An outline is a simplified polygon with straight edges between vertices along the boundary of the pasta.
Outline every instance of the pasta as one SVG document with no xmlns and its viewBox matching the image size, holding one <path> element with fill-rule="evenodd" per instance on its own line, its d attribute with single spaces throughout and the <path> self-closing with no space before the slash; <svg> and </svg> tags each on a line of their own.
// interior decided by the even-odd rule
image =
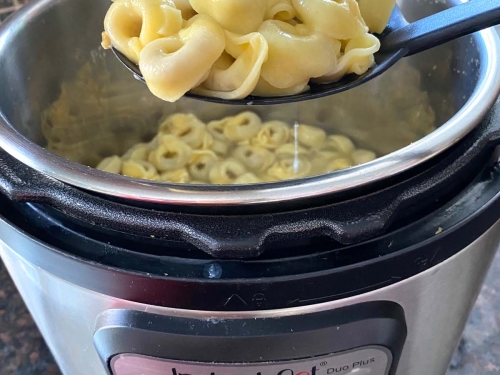
<svg viewBox="0 0 500 375">
<path fill-rule="evenodd" d="M 202 181 L 208 181 L 210 172 L 211 170 L 217 162 L 218 158 L 214 151 L 207 150 L 198 150 L 194 151 L 189 164 L 189 171 L 192 177 L 197 180 Z"/>
<path fill-rule="evenodd" d="M 268 0 L 267 4 L 267 8 L 265 16 L 265 20 L 273 19 L 283 21 L 288 21 L 292 20 L 297 17 L 297 13 L 293 5 L 291 0 Z"/>
<path fill-rule="evenodd" d="M 244 175 L 247 171 L 245 167 L 238 161 L 234 159 L 229 158 L 229 159 L 219 162 L 212 168 L 209 174 L 209 179 L 211 183 L 216 184 L 233 184 L 240 177 Z"/>
<path fill-rule="evenodd" d="M 397 0 L 357 0 L 360 9 L 361 15 L 363 18 L 370 31 L 371 32 L 379 34 L 383 32 L 395 6 Z"/>
<path fill-rule="evenodd" d="M 160 174 L 156 180 L 165 182 L 182 183 L 189 183 L 190 181 L 190 175 L 186 168 L 181 168 L 181 169 L 170 171 L 164 172 Z"/>
<path fill-rule="evenodd" d="M 292 143 L 288 143 L 278 148 L 275 153 L 276 157 L 279 159 L 300 158 L 309 156 L 309 151 L 305 148 L 296 144 Z"/>
<path fill-rule="evenodd" d="M 271 86 L 282 89 L 297 85 L 311 78 L 321 77 L 329 72 L 332 66 L 336 66 L 337 57 L 340 52 L 341 46 L 340 41 L 332 39 L 303 24 L 294 26 L 282 21 L 270 20 L 263 23 L 259 31 L 267 41 L 269 50 L 267 61 L 263 64 L 261 75 Z"/>
<path fill-rule="evenodd" d="M 204 124 L 195 116 L 191 114 L 174 114 L 166 119 L 160 126 L 160 133 L 174 135 L 191 147 L 191 148 L 196 149 L 201 147 L 205 148 L 209 147 L 210 141 L 206 139 L 207 132 Z"/>
<path fill-rule="evenodd" d="M 327 135 L 323 129 L 305 124 L 296 125 L 292 128 L 289 124 L 276 120 L 264 122 L 255 112 L 246 111 L 233 116 L 211 121 L 207 125 L 192 113 L 175 113 L 160 122 L 157 135 L 148 143 L 139 143 L 133 146 L 120 157 L 116 155 L 105 158 L 97 165 L 97 169 L 111 173 L 120 174 L 130 177 L 161 182 L 192 184 L 248 184 L 280 181 L 311 176 L 336 171 L 369 162 L 376 158 L 376 153 L 363 149 L 357 149 L 350 139 L 341 135 Z"/>
<path fill-rule="evenodd" d="M 197 94 L 228 99 L 240 98 L 248 96 L 255 88 L 260 77 L 260 73 L 262 65 L 267 58 L 268 50 L 268 46 L 266 41 L 260 33 L 251 33 L 243 36 L 226 31 L 226 47 L 225 51 L 214 65 L 207 79 L 199 86 L 192 91 Z"/>
<path fill-rule="evenodd" d="M 309 82 L 328 83 L 336 81 L 348 74 L 362 75 L 374 65 L 374 55 L 380 48 L 380 41 L 370 33 L 380 33 L 384 30 L 397 0 L 115 0 L 109 9 L 104 20 L 104 32 L 102 36 L 102 46 L 107 49 L 115 47 L 138 65 L 151 92 L 165 101 L 174 102 L 190 91 L 201 95 L 229 100 L 245 98 L 250 95 L 267 96 L 295 95 L 309 89 Z"/>
<path fill-rule="evenodd" d="M 283 122 L 279 121 L 271 121 L 264 124 L 262 128 L 258 133 L 255 138 L 252 139 L 252 144 L 266 148 L 273 149 L 285 144 L 288 140 L 290 135 L 290 130 L 287 124 Z"/>
<path fill-rule="evenodd" d="M 111 6 L 106 16 L 104 24 L 107 37 L 111 40 L 113 45 L 123 53 L 131 60 L 138 63 L 141 50 L 149 43 L 161 37 L 170 36 L 180 31 L 182 27 L 182 18 L 181 11 L 173 7 L 165 6 L 162 0 L 115 0 Z M 105 47 L 108 47 L 108 43 L 105 43 Z"/>
<path fill-rule="evenodd" d="M 136 145 L 135 145 L 130 149 L 126 152 L 122 158 L 124 160 L 141 160 L 146 161 L 148 160 L 149 148 L 149 144 L 140 143 Z"/>
<path fill-rule="evenodd" d="M 336 40 L 347 40 L 359 37 L 367 33 L 368 29 L 361 15 L 358 4 L 355 0 L 293 0 L 293 4 L 301 19 L 306 24 Z"/>
<path fill-rule="evenodd" d="M 262 123 L 260 118 L 256 114 L 247 111 L 240 114 L 234 117 L 227 119 L 224 128 L 224 136 L 228 139 L 232 141 L 237 142 L 249 140 L 257 134 L 262 127 Z"/>
<path fill-rule="evenodd" d="M 196 15 L 187 22 L 187 28 L 181 30 L 177 35 L 158 39 L 146 45 L 140 54 L 139 65 L 142 74 L 151 92 L 158 97 L 166 101 L 175 102 L 187 92 L 207 79 L 212 65 L 217 61 L 224 50 L 225 44 L 225 37 L 223 29 L 210 17 L 203 15 Z M 200 51 L 203 51 L 203 57 L 200 56 Z"/>
<path fill-rule="evenodd" d="M 239 177 L 234 181 L 236 185 L 237 184 L 251 184 L 258 183 L 262 182 L 262 180 L 258 178 L 255 174 L 251 173 L 245 173 Z"/>
<path fill-rule="evenodd" d="M 372 161 L 376 159 L 376 155 L 374 152 L 360 149 L 358 150 L 353 151 L 351 155 L 353 160 L 356 165 L 364 164 Z"/>
<path fill-rule="evenodd" d="M 364 74 L 374 63 L 374 58 L 373 54 L 380 48 L 380 41 L 374 36 L 366 33 L 364 36 L 350 40 L 345 47 L 345 54 L 340 59 L 334 69 L 318 79 L 315 79 L 316 82 L 321 82 L 325 83 L 339 80 L 341 78 L 346 74 L 353 73 L 360 75 Z"/>
<path fill-rule="evenodd" d="M 154 165 L 146 161 L 136 160 L 128 160 L 123 162 L 122 167 L 122 174 L 125 176 L 142 179 L 156 179 L 158 175 Z"/>
<path fill-rule="evenodd" d="M 149 154 L 149 162 L 151 162 L 158 171 L 163 172 L 176 170 L 185 167 L 188 163 L 192 154 L 192 150 L 189 146 L 173 135 L 162 135 L 160 138 L 158 147 Z"/>
<path fill-rule="evenodd" d="M 276 157 L 273 153 L 266 149 L 262 147 L 252 146 L 240 146 L 234 152 L 233 156 L 249 169 L 256 172 L 263 172 L 267 170 L 274 162 Z"/>
<path fill-rule="evenodd" d="M 319 128 L 306 125 L 299 125 L 297 129 L 297 138 L 299 143 L 305 146 L 310 147 L 316 147 L 322 145 L 326 139 L 326 135 L 325 131 Z"/>
<path fill-rule="evenodd" d="M 308 160 L 292 158 L 288 158 L 281 160 L 277 161 L 267 172 L 271 177 L 274 177 L 279 180 L 286 180 L 294 178 L 302 178 L 307 176 L 311 170 L 312 167 L 310 162 Z"/>
<path fill-rule="evenodd" d="M 354 151 L 355 147 L 352 141 L 348 138 L 344 136 L 338 135 L 332 135 L 327 137 L 326 141 L 324 143 L 321 147 L 322 150 L 344 153 L 350 153 Z"/>
<path fill-rule="evenodd" d="M 264 19 L 266 8 L 266 4 L 267 0 L 190 0 L 191 6 L 200 14 L 207 14 L 212 17 L 225 29 L 231 32 L 242 34 L 250 33 L 257 30 Z"/>
<path fill-rule="evenodd" d="M 121 172 L 122 168 L 122 159 L 118 156 L 114 156 L 103 159 L 96 168 L 103 171 L 111 173 L 118 174 Z"/>
</svg>

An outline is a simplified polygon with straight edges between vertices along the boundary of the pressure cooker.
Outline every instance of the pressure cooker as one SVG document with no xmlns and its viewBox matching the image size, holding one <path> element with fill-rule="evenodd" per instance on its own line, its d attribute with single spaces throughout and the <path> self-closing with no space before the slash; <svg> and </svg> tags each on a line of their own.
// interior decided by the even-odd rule
<svg viewBox="0 0 500 375">
<path fill-rule="evenodd" d="M 395 375 L 445 374 L 468 317 L 500 242 L 500 40 L 494 30 L 485 30 L 407 59 L 383 76 L 353 92 L 296 104 L 273 106 L 225 106 L 184 99 L 172 105 L 157 100 L 108 53 L 99 48 L 99 36 L 108 2 L 100 0 L 35 0 L 0 26 L 0 211 L 0 254 L 64 375 L 299 375 L 346 374 Z M 149 137 L 162 114 L 190 110 L 202 119 L 250 109 L 264 117 L 306 122 L 350 136 L 357 144 L 374 149 L 380 157 L 368 164 L 313 177 L 280 182 L 249 185 L 180 185 L 134 179 L 95 170 L 90 160 Z M 411 92 L 405 63 L 418 75 L 418 85 L 434 110 L 436 127 L 428 130 L 419 119 L 422 113 L 412 109 L 408 116 L 417 116 L 413 127 L 390 122 L 394 99 L 383 108 L 368 108 L 369 96 L 403 98 Z M 60 124 L 60 153 L 47 151 L 43 128 L 45 111 L 68 89 L 73 94 L 67 123 Z M 415 20 L 454 5 L 455 1 L 404 1 L 399 3 L 408 20 Z M 71 142 L 84 145 L 78 157 L 64 156 Z"/>
</svg>

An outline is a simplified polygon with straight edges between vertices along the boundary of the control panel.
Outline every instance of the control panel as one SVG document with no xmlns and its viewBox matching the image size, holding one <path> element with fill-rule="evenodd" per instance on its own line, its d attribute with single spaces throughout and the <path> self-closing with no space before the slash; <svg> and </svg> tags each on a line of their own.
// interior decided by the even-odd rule
<svg viewBox="0 0 500 375">
<path fill-rule="evenodd" d="M 114 357 L 111 361 L 111 368 L 113 375 L 236 375 L 325 375 L 329 374 L 336 375 L 387 375 L 392 364 L 392 355 L 387 349 L 380 347 L 370 347 L 333 355 L 321 356 L 316 358 L 296 361 L 247 364 L 217 364 L 171 361 L 133 354 L 121 354 Z"/>
<path fill-rule="evenodd" d="M 308 313 L 288 314 L 273 316 L 238 317 L 234 315 L 228 320 L 207 312 L 181 316 L 165 315 L 142 311 L 118 309 L 105 311 L 98 316 L 94 337 L 94 344 L 108 375 L 395 375 L 407 333 L 403 307 L 389 301 L 375 301 L 331 310 Z"/>
</svg>

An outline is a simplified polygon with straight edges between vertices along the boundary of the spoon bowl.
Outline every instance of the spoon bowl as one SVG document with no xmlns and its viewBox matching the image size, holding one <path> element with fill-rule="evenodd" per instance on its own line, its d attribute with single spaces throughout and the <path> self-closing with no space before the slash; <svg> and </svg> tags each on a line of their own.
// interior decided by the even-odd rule
<svg viewBox="0 0 500 375">
<path fill-rule="evenodd" d="M 375 64 L 363 75 L 348 74 L 335 83 L 309 83 L 309 90 L 295 95 L 267 97 L 251 96 L 241 99 L 234 99 L 230 100 L 199 95 L 189 92 L 183 96 L 208 102 L 233 105 L 273 105 L 304 101 L 337 94 L 357 87 L 379 76 L 403 58 L 427 50 L 471 33 L 500 24 L 500 2 L 496 0 L 473 0 L 466 3 L 456 6 L 413 23 L 408 23 L 397 5 L 395 8 L 388 25 L 383 34 L 377 35 L 381 42 L 381 50 L 375 54 Z M 138 66 L 116 49 L 112 48 L 113 52 L 118 59 L 134 76 L 138 80 L 145 83 L 145 80 Z"/>
</svg>

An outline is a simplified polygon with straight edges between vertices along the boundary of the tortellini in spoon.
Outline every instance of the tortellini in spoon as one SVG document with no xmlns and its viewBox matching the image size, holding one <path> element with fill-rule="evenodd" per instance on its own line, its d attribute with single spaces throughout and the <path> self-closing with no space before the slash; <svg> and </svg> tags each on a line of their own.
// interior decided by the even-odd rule
<svg viewBox="0 0 500 375">
<path fill-rule="evenodd" d="M 233 116 L 212 120 L 207 124 L 191 113 L 175 113 L 160 122 L 157 135 L 148 143 L 139 143 L 133 146 L 120 157 L 116 155 L 105 158 L 98 164 L 97 169 L 130 177 L 162 182 L 198 184 L 249 184 L 273 182 L 302 178 L 331 172 L 370 162 L 376 158 L 376 154 L 371 151 L 357 148 L 349 138 L 335 134 L 327 135 L 325 131 L 318 127 L 301 124 L 292 126 L 282 121 L 274 120 L 263 122 L 259 115 L 253 112 L 246 111 Z"/>
<path fill-rule="evenodd" d="M 373 66 L 375 53 L 380 49 L 380 41 L 369 32 L 379 33 L 384 30 L 397 0 L 114 0 L 105 18 L 102 46 L 107 49 L 113 47 L 139 66 L 142 75 L 151 92 L 165 101 L 174 102 L 189 92 L 199 95 L 227 100 L 239 100 L 251 95 L 268 97 L 298 94 L 309 89 L 310 80 L 321 83 L 335 82 L 348 74 L 362 75 Z"/>
</svg>

